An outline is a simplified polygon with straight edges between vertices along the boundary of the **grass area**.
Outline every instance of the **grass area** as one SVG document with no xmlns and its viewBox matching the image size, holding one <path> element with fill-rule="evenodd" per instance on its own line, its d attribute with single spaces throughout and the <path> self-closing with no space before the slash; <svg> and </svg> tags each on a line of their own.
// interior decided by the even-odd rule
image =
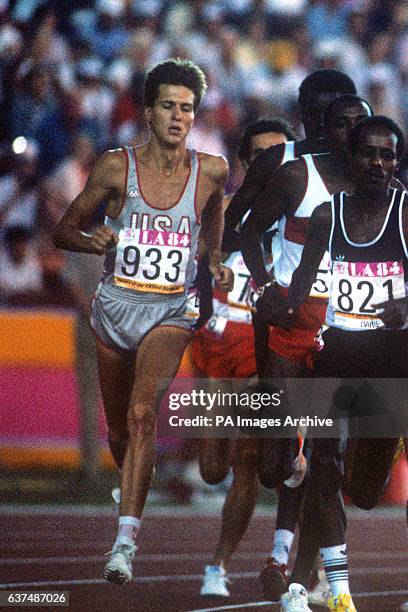
<svg viewBox="0 0 408 612">
<path fill-rule="evenodd" d="M 92 481 L 79 472 L 62 471 L 44 471 L 26 470 L 22 471 L 8 470 L 0 470 L 0 496 L 4 504 L 55 504 L 106 504 L 111 502 L 111 489 L 119 484 L 115 472 L 101 471 Z"/>
<path fill-rule="evenodd" d="M 3 505 L 43 505 L 47 506 L 62 505 L 91 505 L 102 506 L 113 505 L 111 490 L 118 485 L 118 477 L 116 473 L 108 470 L 101 470 L 92 481 L 78 471 L 56 470 L 0 470 L 0 496 Z M 153 480 L 148 499 L 148 506 L 152 507 L 169 506 L 177 506 L 181 508 L 210 505 L 221 510 L 227 489 L 230 483 L 223 486 L 206 487 L 199 486 L 188 491 L 185 484 L 178 484 L 172 480 L 164 480 L 158 475 Z M 259 504 L 267 508 L 273 507 L 276 502 L 275 493 L 262 489 L 259 496 Z"/>
</svg>

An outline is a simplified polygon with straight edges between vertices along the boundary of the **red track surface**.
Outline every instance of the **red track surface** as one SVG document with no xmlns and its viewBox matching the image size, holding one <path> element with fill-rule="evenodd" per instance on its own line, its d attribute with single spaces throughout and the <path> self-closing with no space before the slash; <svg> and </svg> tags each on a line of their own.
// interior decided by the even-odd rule
<svg viewBox="0 0 408 612">
<path fill-rule="evenodd" d="M 231 596 L 228 600 L 205 600 L 198 595 L 203 567 L 208 562 L 216 541 L 220 524 L 220 517 L 184 512 L 180 514 L 166 511 L 146 516 L 140 536 L 133 584 L 123 587 L 108 584 L 100 577 L 106 558 L 103 554 L 109 550 L 115 533 L 115 517 L 102 512 L 92 514 L 57 512 L 38 513 L 25 510 L 18 513 L 2 513 L 0 544 L 0 590 L 70 591 L 70 612 L 169 612 L 211 609 L 278 611 L 279 605 L 255 605 L 262 601 L 256 577 L 269 550 L 274 519 L 260 515 L 254 519 L 230 566 Z M 349 517 L 349 548 L 351 587 L 359 612 L 393 612 L 408 597 L 407 538 L 404 509 L 392 510 L 388 515 L 383 512 L 353 513 Z"/>
</svg>

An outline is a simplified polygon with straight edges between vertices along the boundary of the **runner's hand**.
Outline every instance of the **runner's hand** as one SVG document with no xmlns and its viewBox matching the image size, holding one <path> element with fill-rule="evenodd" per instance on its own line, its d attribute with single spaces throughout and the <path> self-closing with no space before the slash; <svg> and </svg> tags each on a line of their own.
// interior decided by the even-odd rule
<svg viewBox="0 0 408 612">
<path fill-rule="evenodd" d="M 91 244 L 93 248 L 95 253 L 99 255 L 104 255 L 107 251 L 118 243 L 118 236 L 112 229 L 105 225 L 103 225 L 97 228 L 96 228 L 91 237 Z"/>
<path fill-rule="evenodd" d="M 232 290 L 234 285 L 234 274 L 232 270 L 228 267 L 220 263 L 216 263 L 214 264 L 210 263 L 209 266 L 210 271 L 216 283 L 218 289 L 222 291 L 228 292 Z"/>
<path fill-rule="evenodd" d="M 287 330 L 291 329 L 293 322 L 293 309 L 290 309 L 287 301 L 280 293 L 275 285 L 269 285 L 265 289 L 263 294 L 256 303 L 257 314 L 262 320 L 271 325 L 275 325 Z"/>
<path fill-rule="evenodd" d="M 408 316 L 408 310 L 407 297 L 386 301 L 376 304 L 372 304 L 373 308 L 382 309 L 377 314 L 378 318 L 382 321 L 387 328 L 394 329 L 400 329 L 407 322 Z"/>
</svg>

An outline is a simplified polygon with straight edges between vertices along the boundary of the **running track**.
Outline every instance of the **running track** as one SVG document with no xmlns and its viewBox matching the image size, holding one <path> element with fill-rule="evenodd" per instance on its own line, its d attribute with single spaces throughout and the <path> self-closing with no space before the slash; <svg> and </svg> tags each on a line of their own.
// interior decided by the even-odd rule
<svg viewBox="0 0 408 612">
<path fill-rule="evenodd" d="M 59 591 L 65 590 L 70 592 L 70 612 L 161 612 L 223 610 L 279 611 L 279 606 L 262 602 L 256 577 L 268 552 L 274 520 L 269 516 L 257 514 L 245 538 L 235 555 L 230 567 L 231 597 L 227 600 L 205 600 L 198 595 L 203 565 L 208 561 L 216 540 L 220 523 L 219 512 L 208 515 L 191 511 L 148 510 L 142 529 L 133 584 L 123 587 L 109 584 L 100 578 L 105 559 L 104 553 L 109 550 L 115 530 L 114 511 L 101 510 L 5 509 L 1 513 L 0 558 L 0 590 Z M 367 512 L 351 510 L 349 514 L 349 546 L 351 585 L 359 612 L 396 612 L 401 602 L 408 598 L 407 538 L 404 508 Z"/>
</svg>

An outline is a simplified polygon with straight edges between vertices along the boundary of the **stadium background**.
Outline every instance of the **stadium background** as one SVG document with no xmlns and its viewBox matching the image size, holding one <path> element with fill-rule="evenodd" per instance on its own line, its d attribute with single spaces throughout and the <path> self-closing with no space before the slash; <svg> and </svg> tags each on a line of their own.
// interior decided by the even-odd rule
<svg viewBox="0 0 408 612">
<path fill-rule="evenodd" d="M 80 191 L 95 158 L 105 149 L 146 139 L 142 95 L 143 78 L 148 67 L 171 55 L 195 60 L 204 70 L 210 84 L 188 141 L 192 147 L 227 156 L 231 169 L 227 191 L 234 191 L 243 178 L 236 154 L 238 139 L 244 125 L 260 117 L 278 115 L 288 118 L 300 138 L 302 134 L 296 102 L 299 84 L 308 73 L 317 68 L 338 68 L 352 76 L 359 92 L 378 112 L 393 117 L 406 132 L 408 117 L 408 2 L 393 0 L 222 0 L 215 1 L 137 0 L 0 0 L 0 338 L 0 486 L 8 500 L 49 497 L 56 488 L 43 482 L 40 475 L 54 472 L 72 493 L 72 482 L 80 492 L 78 480 L 71 481 L 72 475 L 109 483 L 114 470 L 106 445 L 106 433 L 98 394 L 91 335 L 86 324 L 90 301 L 102 271 L 100 258 L 56 251 L 50 241 L 50 233 L 71 200 Z M 402 504 L 407 496 L 407 466 L 401 459 L 396 489 L 390 498 Z M 160 440 L 159 455 L 173 463 L 180 450 L 178 441 Z M 408 163 L 404 158 L 400 171 L 401 179 L 408 178 Z M 189 374 L 189 361 L 186 355 L 181 374 Z M 18 266 L 10 256 L 11 250 L 19 259 Z"/>
</svg>

